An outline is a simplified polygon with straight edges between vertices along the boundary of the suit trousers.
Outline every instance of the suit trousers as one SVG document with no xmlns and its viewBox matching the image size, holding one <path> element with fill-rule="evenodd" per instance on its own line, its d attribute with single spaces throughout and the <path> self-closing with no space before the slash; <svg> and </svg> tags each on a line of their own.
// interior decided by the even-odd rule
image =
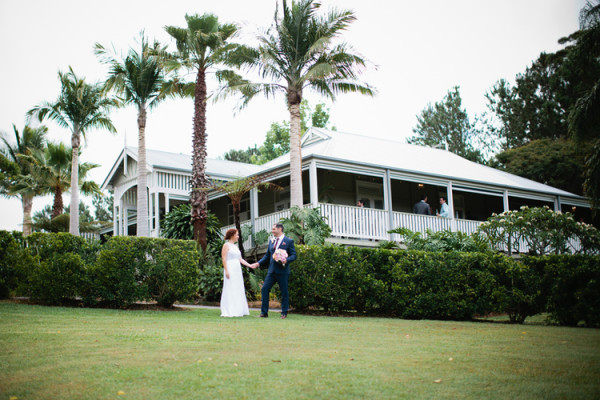
<svg viewBox="0 0 600 400">
<path fill-rule="evenodd" d="M 263 314 L 267 314 L 269 307 L 269 297 L 270 291 L 274 284 L 277 282 L 280 288 L 282 297 L 281 300 L 282 314 L 287 315 L 288 310 L 289 306 L 289 297 L 288 286 L 289 274 L 284 274 L 268 273 L 265 279 L 261 292 L 262 299 L 261 312 Z"/>
</svg>

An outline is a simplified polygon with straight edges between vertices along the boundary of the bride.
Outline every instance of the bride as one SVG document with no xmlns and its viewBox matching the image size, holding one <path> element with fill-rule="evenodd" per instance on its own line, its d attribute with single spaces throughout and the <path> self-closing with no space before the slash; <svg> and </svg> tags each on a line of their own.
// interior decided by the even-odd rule
<svg viewBox="0 0 600 400">
<path fill-rule="evenodd" d="M 221 254 L 224 271 L 224 277 L 223 288 L 220 305 L 221 313 L 221 317 L 241 317 L 249 314 L 248 304 L 246 299 L 241 264 L 252 269 L 252 265 L 247 262 L 241 257 L 241 253 L 236 243 L 239 238 L 239 232 L 233 228 L 227 231 L 225 237 L 226 242 L 223 245 Z"/>
</svg>

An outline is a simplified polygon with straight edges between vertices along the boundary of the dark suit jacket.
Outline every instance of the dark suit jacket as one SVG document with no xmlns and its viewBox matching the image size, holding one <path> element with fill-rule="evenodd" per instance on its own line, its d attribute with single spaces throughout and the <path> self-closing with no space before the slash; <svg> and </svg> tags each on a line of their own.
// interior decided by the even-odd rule
<svg viewBox="0 0 600 400">
<path fill-rule="evenodd" d="M 290 274 L 290 263 L 296 259 L 296 253 L 294 243 L 294 241 L 288 237 L 284 235 L 281 243 L 278 248 L 286 251 L 288 255 L 286 264 L 284 265 L 278 262 L 273 259 L 274 249 L 274 242 L 270 242 L 266 253 L 258 262 L 261 267 L 268 265 L 268 273 L 285 274 Z"/>
<path fill-rule="evenodd" d="M 419 214 L 430 215 L 431 215 L 431 211 L 429 206 L 426 202 L 422 201 L 419 201 L 414 205 L 413 209 L 413 213 Z"/>
</svg>

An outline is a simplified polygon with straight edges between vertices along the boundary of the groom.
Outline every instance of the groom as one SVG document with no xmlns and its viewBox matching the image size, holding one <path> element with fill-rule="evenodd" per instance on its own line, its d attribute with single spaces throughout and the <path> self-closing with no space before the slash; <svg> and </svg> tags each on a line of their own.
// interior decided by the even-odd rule
<svg viewBox="0 0 600 400">
<path fill-rule="evenodd" d="M 270 291 L 273 285 L 277 282 L 280 288 L 282 296 L 281 303 L 282 310 L 280 318 L 285 319 L 287 316 L 289 305 L 288 281 L 290 273 L 290 267 L 289 263 L 296 259 L 296 253 L 293 240 L 283 234 L 284 229 L 282 223 L 275 223 L 272 228 L 272 232 L 275 239 L 270 242 L 266 253 L 261 260 L 253 265 L 264 267 L 268 264 L 268 272 L 263 285 L 261 293 L 262 297 L 262 304 L 260 317 L 268 318 L 269 297 Z M 284 256 L 287 252 L 287 257 Z"/>
</svg>

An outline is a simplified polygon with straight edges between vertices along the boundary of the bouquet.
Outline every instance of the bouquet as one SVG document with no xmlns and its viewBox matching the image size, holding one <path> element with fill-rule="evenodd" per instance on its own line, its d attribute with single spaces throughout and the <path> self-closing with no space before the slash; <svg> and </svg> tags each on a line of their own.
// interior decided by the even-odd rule
<svg viewBox="0 0 600 400">
<path fill-rule="evenodd" d="M 286 264 L 287 259 L 288 255 L 286 251 L 282 249 L 278 249 L 274 252 L 273 257 L 273 259 L 278 262 L 284 265 Z"/>
</svg>

